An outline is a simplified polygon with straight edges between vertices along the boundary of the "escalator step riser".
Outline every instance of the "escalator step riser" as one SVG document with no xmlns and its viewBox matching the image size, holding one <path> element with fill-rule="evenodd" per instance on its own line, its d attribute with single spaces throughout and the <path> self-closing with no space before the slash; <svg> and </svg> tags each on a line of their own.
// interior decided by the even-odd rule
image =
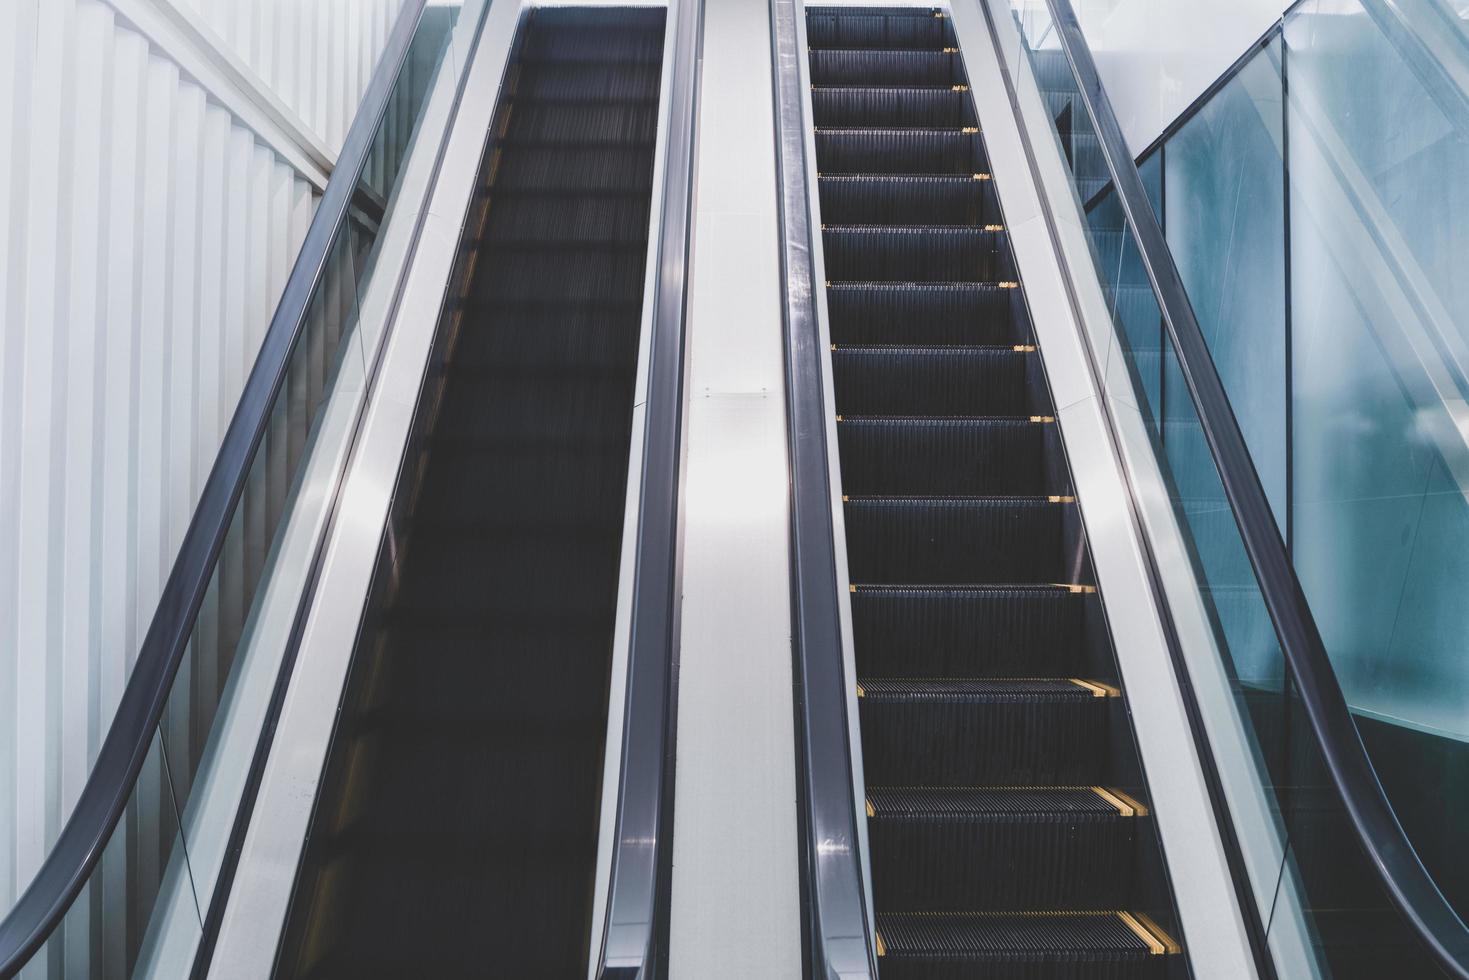
<svg viewBox="0 0 1469 980">
<path fill-rule="evenodd" d="M 965 786 L 970 785 L 1091 785 L 1105 777 L 1109 701 L 1079 690 L 1075 697 L 1024 698 L 1000 696 L 915 700 L 875 694 L 870 683 L 859 702 L 864 775 L 869 785 Z"/>
<path fill-rule="evenodd" d="M 1085 672 L 1081 650 L 1085 615 L 1085 597 L 1055 589 L 978 589 L 974 590 L 882 589 L 859 588 L 851 597 L 854 643 L 859 677 L 989 677 L 1078 676 Z"/>
<path fill-rule="evenodd" d="M 907 49 L 941 49 L 953 45 L 947 19 L 936 17 L 929 10 L 915 10 L 898 13 L 890 12 L 855 12 L 829 13 L 812 10 L 807 15 L 807 41 L 811 48 L 902 50 Z"/>
<path fill-rule="evenodd" d="M 1015 274 L 1005 235 L 977 228 L 941 227 L 917 228 L 835 228 L 828 225 L 823 234 L 827 277 L 835 281 L 896 281 L 913 282 L 936 281 L 1014 281 Z"/>
<path fill-rule="evenodd" d="M 1117 915 L 1080 916 L 879 914 L 876 921 L 887 950 L 881 961 L 882 980 L 1027 980 L 1163 980 L 1170 958 L 1155 955 Z"/>
<path fill-rule="evenodd" d="M 1032 342 L 1020 291 L 987 285 L 832 283 L 827 287 L 827 300 L 833 343 L 848 345 L 879 344 L 943 345 L 948 344 L 1024 344 Z"/>
<path fill-rule="evenodd" d="M 555 25 L 555 30 L 539 30 L 528 33 L 518 56 L 521 64 L 533 64 L 545 71 L 553 71 L 558 64 L 566 62 L 606 62 L 610 63 L 655 65 L 661 62 L 664 44 L 661 22 L 651 25 L 638 24 L 636 20 L 650 20 L 639 13 L 623 8 L 622 19 L 608 18 L 605 23 L 570 26 Z M 548 8 L 539 8 L 536 15 L 539 20 L 547 17 Z"/>
<path fill-rule="evenodd" d="M 647 190 L 651 188 L 652 146 L 639 147 L 579 147 L 567 148 L 545 147 L 519 147 L 516 152 L 502 157 L 496 179 L 496 187 L 514 190 Z"/>
<path fill-rule="evenodd" d="M 812 49 L 810 53 L 810 82 L 816 86 L 860 85 L 948 86 L 967 83 L 962 64 L 952 53 L 937 50 Z"/>
<path fill-rule="evenodd" d="M 911 88 L 885 86 L 840 86 L 814 89 L 812 93 L 812 119 L 815 127 L 924 127 L 951 128 L 974 127 L 976 123 L 967 91 L 953 87 Z"/>
<path fill-rule="evenodd" d="M 845 419 L 837 425 L 843 491 L 850 495 L 1045 495 L 1062 492 L 1047 485 L 1045 458 L 1048 444 L 1046 426 L 1023 419 Z"/>
<path fill-rule="evenodd" d="M 496 302 L 515 302 L 535 299 L 543 290 L 547 276 L 561 275 L 566 285 L 561 295 L 563 299 L 609 302 L 628 302 L 641 296 L 643 285 L 641 274 L 646 252 L 641 248 L 610 250 L 597 248 L 581 250 L 565 248 L 540 250 L 493 250 L 494 260 L 486 263 L 473 287 L 472 297 L 492 304 Z"/>
<path fill-rule="evenodd" d="M 463 385 L 451 385 L 440 411 L 436 435 L 450 440 L 516 440 L 522 442 L 535 438 L 556 441 L 625 441 L 631 418 L 631 408 L 626 412 L 605 410 L 614 398 L 631 398 L 636 379 L 627 377 L 598 379 L 577 378 L 560 380 L 538 374 L 500 377 L 488 394 L 477 397 Z"/>
<path fill-rule="evenodd" d="M 490 363 L 512 369 L 521 368 L 529 370 L 567 365 L 574 371 L 621 368 L 635 360 L 638 350 L 640 318 L 635 314 L 598 313 L 592 310 L 567 312 L 535 311 L 529 312 L 489 310 L 467 312 L 454 352 L 456 365 Z"/>
<path fill-rule="evenodd" d="M 657 106 L 643 104 L 597 105 L 554 103 L 528 103 L 517 107 L 511 114 L 505 134 L 505 145 L 521 145 L 555 143 L 650 143 L 656 139 L 658 112 Z"/>
<path fill-rule="evenodd" d="M 889 225 L 911 224 L 979 226 L 1003 224 L 991 181 L 974 180 L 972 176 L 934 177 L 883 176 L 877 177 L 830 176 L 819 179 L 819 189 L 822 221 L 828 225 L 858 224 Z"/>
<path fill-rule="evenodd" d="M 1030 412 L 1029 382 L 1036 365 L 1034 354 L 1005 349 L 841 348 L 832 352 L 836 409 L 842 415 L 950 416 L 1028 416 Z"/>
<path fill-rule="evenodd" d="M 865 584 L 922 584 L 1053 583 L 1063 581 L 1067 573 L 1063 545 L 1063 505 L 1034 500 L 993 498 L 975 500 L 953 499 L 919 500 L 883 499 L 852 499 L 845 504 L 849 572 L 854 581 Z"/>
<path fill-rule="evenodd" d="M 815 135 L 818 169 L 820 174 L 927 174 L 971 176 L 988 172 L 989 164 L 982 142 L 977 135 L 956 130 L 924 129 L 909 130 L 895 129 L 833 129 L 817 131 Z"/>
<path fill-rule="evenodd" d="M 872 887 L 886 909 L 919 912 L 961 910 L 972 911 L 1109 910 L 1124 906 L 1129 895 L 1137 818 L 1119 817 L 1114 809 L 1111 814 L 1020 812 L 976 815 L 960 814 L 869 817 Z"/>
<path fill-rule="evenodd" d="M 601 615 L 610 632 L 616 597 L 567 589 L 565 583 L 615 576 L 619 561 L 616 549 L 608 549 L 603 538 L 589 540 L 568 535 L 556 541 L 513 540 L 444 531 L 427 540 L 420 529 L 407 547 L 402 589 L 397 600 L 427 616 L 442 616 L 449 620 L 468 615 L 490 618 L 497 613 L 519 617 L 550 615 L 558 612 L 573 617 Z"/>
<path fill-rule="evenodd" d="M 553 198 L 511 197 L 495 202 L 485 226 L 485 239 L 505 241 L 512 232 L 516 242 L 539 246 L 558 242 L 574 245 L 578 243 L 609 243 L 646 248 L 648 216 L 647 203 L 630 198 L 557 199 Z"/>
<path fill-rule="evenodd" d="M 494 453 L 464 454 L 436 450 L 438 463 L 425 479 L 418 501 L 420 506 L 440 520 L 452 522 L 470 522 L 482 515 L 487 506 L 503 513 L 514 513 L 528 522 L 560 513 L 575 513 L 616 528 L 622 512 L 621 486 L 610 480 L 589 478 L 589 461 L 599 471 L 627 463 L 626 437 L 620 446 L 614 443 L 597 454 L 583 450 L 577 458 L 568 458 L 565 451 L 543 450 L 534 454 L 518 454 L 501 447 Z M 474 487 L 474 494 L 466 500 L 465 487 Z"/>
<path fill-rule="evenodd" d="M 656 103 L 659 97 L 659 78 L 656 72 L 649 73 L 648 68 L 616 64 L 571 64 L 553 67 L 541 72 L 520 72 L 513 77 L 509 93 L 512 100 L 563 101 L 608 103 L 625 102 Z"/>
</svg>

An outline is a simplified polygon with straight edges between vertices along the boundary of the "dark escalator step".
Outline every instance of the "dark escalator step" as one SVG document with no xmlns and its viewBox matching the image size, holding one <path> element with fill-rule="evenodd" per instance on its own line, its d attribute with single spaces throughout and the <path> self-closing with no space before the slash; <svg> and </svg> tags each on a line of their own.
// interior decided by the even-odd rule
<svg viewBox="0 0 1469 980">
<path fill-rule="evenodd" d="M 1068 586 L 917 587 L 858 585 L 852 586 L 851 604 L 858 675 L 888 678 L 1074 676 L 1085 670 L 1083 644 L 1087 594 Z"/>
<path fill-rule="evenodd" d="M 834 128 L 816 130 L 815 138 L 819 174 L 937 174 L 970 176 L 988 173 L 989 166 L 983 143 L 977 133 L 958 128 L 942 129 L 869 128 Z"/>
<path fill-rule="evenodd" d="M 645 65 L 603 64 L 587 64 L 560 65 L 552 70 L 519 73 L 508 95 L 514 104 L 527 99 L 546 102 L 656 102 L 659 97 L 660 72 Z"/>
<path fill-rule="evenodd" d="M 542 22 L 549 12 L 546 7 L 536 10 L 536 18 L 522 45 L 518 59 L 521 65 L 533 66 L 542 71 L 553 71 L 557 66 L 569 63 L 604 62 L 608 63 L 658 65 L 662 59 L 663 35 L 662 22 L 626 8 L 619 12 L 628 20 L 609 19 L 602 23 L 578 23 L 573 26 Z"/>
<path fill-rule="evenodd" d="M 607 190 L 640 189 L 646 192 L 651 188 L 653 145 L 639 146 L 580 146 L 559 148 L 552 146 L 519 147 L 516 152 L 502 157 L 494 187 L 516 190 L 558 190 L 562 189 Z"/>
<path fill-rule="evenodd" d="M 1146 813 L 1116 792 L 1100 787 L 939 788 L 873 787 L 867 789 L 870 861 L 873 889 L 885 908 L 906 911 L 1018 911 L 1052 909 L 1100 910 L 1120 908 L 1129 896 L 1137 822 Z"/>
<path fill-rule="evenodd" d="M 521 520 L 527 515 L 577 512 L 590 521 L 621 528 L 623 500 L 612 480 L 588 479 L 588 473 L 606 468 L 626 473 L 628 464 L 627 440 L 590 446 L 573 456 L 565 443 L 559 448 L 526 448 L 518 453 L 505 451 L 505 442 L 498 441 L 498 452 L 453 452 L 433 457 L 418 498 L 417 505 L 440 521 L 468 523 L 482 517 L 488 504 Z M 464 492 L 466 487 L 474 488 L 472 495 Z"/>
<path fill-rule="evenodd" d="M 577 371 L 590 367 L 621 367 L 634 371 L 640 339 L 640 310 L 618 312 L 587 309 L 570 311 L 498 309 L 488 305 L 473 312 L 474 322 L 466 324 L 457 341 L 449 366 L 460 360 L 473 363 L 493 361 L 511 369 L 549 368 L 564 364 Z"/>
<path fill-rule="evenodd" d="M 832 352 L 836 411 L 843 415 L 976 416 L 1030 416 L 1030 384 L 1039 367 L 1033 350 L 1004 348 L 874 347 L 839 347 Z"/>
<path fill-rule="evenodd" d="M 989 980 L 1163 980 L 1169 967 L 1168 940 L 1145 916 L 1114 912 L 1040 912 L 1012 914 L 951 912 L 947 913 L 881 913 L 876 917 L 882 980 L 969 980 L 981 976 Z"/>
<path fill-rule="evenodd" d="M 921 50 L 876 50 L 868 48 L 813 48 L 810 52 L 810 82 L 816 86 L 849 85 L 879 85 L 946 86 L 966 83 L 963 66 L 953 49 Z"/>
<path fill-rule="evenodd" d="M 858 684 L 863 766 L 868 785 L 915 785 L 934 786 L 1092 784 L 1106 777 L 1109 712 L 1116 689 L 1095 682 L 1065 679 L 979 680 L 864 680 Z"/>
<path fill-rule="evenodd" d="M 849 498 L 844 504 L 849 572 L 854 582 L 865 584 L 953 584 L 1054 583 L 1063 581 L 1068 571 L 1063 545 L 1065 509 L 1075 505 L 1046 498 L 903 498 Z"/>
<path fill-rule="evenodd" d="M 544 294 L 549 282 L 560 283 L 563 299 L 629 303 L 641 297 L 644 285 L 643 276 L 645 250 L 638 248 L 590 248 L 581 250 L 567 249 L 520 249 L 495 252 L 494 260 L 484 263 L 473 287 L 473 297 L 489 304 L 531 301 Z"/>
<path fill-rule="evenodd" d="M 885 50 L 904 49 L 940 49 L 953 43 L 949 35 L 947 18 L 936 16 L 934 11 L 921 8 L 895 8 L 874 10 L 845 8 L 840 10 L 807 8 L 807 39 L 809 47 L 848 49 L 869 48 Z"/>
<path fill-rule="evenodd" d="M 481 241 L 511 241 L 535 244 L 562 242 L 573 244 L 584 242 L 606 243 L 647 248 L 648 208 L 646 200 L 632 197 L 607 197 L 586 199 L 520 196 L 508 196 L 493 201 Z"/>
<path fill-rule="evenodd" d="M 631 400 L 635 379 L 629 376 L 554 377 L 538 373 L 515 375 L 506 373 L 479 391 L 474 384 L 451 384 L 439 411 L 436 433 L 451 439 L 596 439 L 621 438 L 625 444 L 631 421 Z M 625 472 L 618 472 L 618 479 L 625 478 Z"/>
<path fill-rule="evenodd" d="M 818 180 L 822 221 L 827 225 L 860 224 L 880 225 L 911 224 L 978 226 L 999 225 L 1002 220 L 992 181 L 972 176 L 826 175 Z"/>
<path fill-rule="evenodd" d="M 651 144 L 656 138 L 658 113 L 656 106 L 639 103 L 606 105 L 546 102 L 527 102 L 516 106 L 500 144 L 505 147 L 557 143 L 589 144 L 643 142 Z"/>
<path fill-rule="evenodd" d="M 812 92 L 813 111 L 812 120 L 816 127 L 868 127 L 875 126 L 960 128 L 976 126 L 967 90 L 964 86 L 909 87 L 854 85 L 815 87 Z"/>
<path fill-rule="evenodd" d="M 971 344 L 978 345 L 1027 344 L 1032 342 L 1021 291 L 991 283 L 832 283 L 828 283 L 826 292 L 832 341 L 840 345 L 885 344 L 938 345 Z"/>
<path fill-rule="evenodd" d="M 843 492 L 852 495 L 939 495 L 943 494 L 1000 495 L 1047 495 L 1065 491 L 1047 485 L 1046 455 L 1053 425 L 1024 418 L 870 418 L 843 416 L 837 426 Z"/>
<path fill-rule="evenodd" d="M 914 226 L 884 227 L 837 225 L 828 222 L 823 229 L 826 277 L 834 281 L 897 281 L 914 282 L 937 281 L 1014 281 L 1016 274 L 1005 234 L 998 227 Z"/>
</svg>

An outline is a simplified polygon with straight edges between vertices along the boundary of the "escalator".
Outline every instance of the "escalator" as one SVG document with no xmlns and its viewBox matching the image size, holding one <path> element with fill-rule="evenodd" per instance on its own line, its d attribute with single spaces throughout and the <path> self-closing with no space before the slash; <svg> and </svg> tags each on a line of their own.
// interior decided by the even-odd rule
<svg viewBox="0 0 1469 980">
<path fill-rule="evenodd" d="M 664 27 L 662 9 L 536 9 L 527 14 L 502 90 L 459 260 L 460 297 L 446 313 L 442 367 L 430 386 L 398 483 L 401 535 L 384 536 L 393 555 L 363 622 L 276 973 L 295 977 L 462 976 L 570 977 L 586 971 L 597 852 L 611 662 L 648 238 Z"/>
<path fill-rule="evenodd" d="M 811 8 L 806 21 L 847 551 L 878 964 L 885 979 L 947 977 L 1176 977 L 1188 971 L 1117 668 L 1057 425 L 950 19 L 934 9 Z"/>
</svg>

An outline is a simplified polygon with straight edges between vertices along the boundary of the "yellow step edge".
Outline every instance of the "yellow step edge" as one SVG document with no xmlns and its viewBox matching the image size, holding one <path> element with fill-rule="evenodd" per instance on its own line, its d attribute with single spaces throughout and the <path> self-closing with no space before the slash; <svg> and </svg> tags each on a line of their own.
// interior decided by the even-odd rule
<svg viewBox="0 0 1469 980">
<path fill-rule="evenodd" d="M 998 288 L 1007 289 L 1019 288 L 1020 284 L 1018 281 L 1002 281 L 997 284 Z"/>
<path fill-rule="evenodd" d="M 857 698 L 861 698 L 865 697 L 865 689 L 863 685 L 859 683 L 856 687 Z"/>
<path fill-rule="evenodd" d="M 982 227 L 985 232 L 994 232 L 996 233 L 1004 231 L 1004 224 L 988 224 Z"/>
<path fill-rule="evenodd" d="M 987 173 L 972 173 L 972 179 L 979 181 L 986 181 L 992 179 L 991 175 Z"/>
<path fill-rule="evenodd" d="M 1055 417 L 1048 415 L 1034 415 L 1029 417 L 1029 421 L 1032 423 L 1055 423 Z"/>
<path fill-rule="evenodd" d="M 1160 941 L 1164 945 L 1166 954 L 1176 954 L 1181 953 L 1182 947 L 1176 940 L 1153 919 L 1145 913 L 1139 912 L 1134 912 L 1129 914 Z"/>
<path fill-rule="evenodd" d="M 886 946 L 880 931 L 876 931 L 875 935 L 876 941 L 877 953 L 878 957 L 885 957 L 886 953 Z"/>
<path fill-rule="evenodd" d="M 869 818 L 875 817 L 875 808 L 869 798 L 866 802 L 866 813 Z"/>
<path fill-rule="evenodd" d="M 1119 790 L 1110 789 L 1099 786 L 1090 787 L 1101 798 L 1117 808 L 1122 817 L 1141 817 L 1149 815 L 1145 806 Z"/>
<path fill-rule="evenodd" d="M 951 91 L 958 92 L 965 92 L 969 91 L 969 85 L 960 85 L 956 84 L 951 86 Z"/>
<path fill-rule="evenodd" d="M 1016 344 L 1018 345 L 1012 345 L 1012 351 L 1017 352 L 1026 353 L 1035 352 L 1037 349 L 1036 345 Z"/>
<path fill-rule="evenodd" d="M 1047 499 L 1049 503 L 1075 503 L 1077 499 L 1073 496 L 1063 495 L 1049 495 Z"/>
<path fill-rule="evenodd" d="M 1100 682 L 1090 681 L 1078 678 L 1066 678 L 1069 682 L 1090 691 L 1095 698 L 1119 697 L 1121 693 L 1117 687 Z"/>
<path fill-rule="evenodd" d="M 978 134 L 980 130 L 976 127 L 967 126 L 961 128 L 961 134 Z"/>
<path fill-rule="evenodd" d="M 1093 585 L 1089 585 L 1070 583 L 1054 583 L 1054 587 L 1066 589 L 1070 594 L 1095 594 L 1097 591 L 1097 587 Z"/>
<path fill-rule="evenodd" d="M 1159 955 L 1176 954 L 1181 952 L 1181 946 L 1153 920 L 1144 913 L 1138 913 L 1119 911 L 1116 916 L 1149 947 L 1150 955 Z"/>
</svg>

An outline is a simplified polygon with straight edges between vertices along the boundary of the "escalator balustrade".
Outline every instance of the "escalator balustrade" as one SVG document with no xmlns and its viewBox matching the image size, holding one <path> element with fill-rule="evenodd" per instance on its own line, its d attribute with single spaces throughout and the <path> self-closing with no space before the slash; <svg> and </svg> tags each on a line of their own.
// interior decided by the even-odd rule
<svg viewBox="0 0 1469 980">
<path fill-rule="evenodd" d="M 813 109 L 870 848 L 880 973 L 885 980 L 1162 978 L 1188 975 L 1161 855 L 1054 412 L 951 23 L 942 12 L 915 8 L 809 8 L 807 21 Z"/>
</svg>

